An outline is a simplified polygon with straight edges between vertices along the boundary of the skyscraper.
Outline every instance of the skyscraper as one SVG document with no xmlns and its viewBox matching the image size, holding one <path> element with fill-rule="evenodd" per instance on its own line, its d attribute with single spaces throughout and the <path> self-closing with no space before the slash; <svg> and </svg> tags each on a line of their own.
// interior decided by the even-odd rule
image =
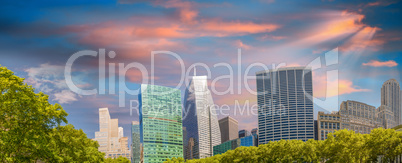
<svg viewBox="0 0 402 163">
<path fill-rule="evenodd" d="M 254 146 L 258 146 L 258 128 L 255 128 L 251 130 L 251 135 L 253 135 L 255 140 L 254 141 Z"/>
<path fill-rule="evenodd" d="M 258 128 L 254 128 L 251 130 L 251 134 L 254 135 L 258 135 Z"/>
<path fill-rule="evenodd" d="M 208 89 L 207 80 L 207 76 L 193 76 L 192 79 L 187 87 L 184 100 L 185 102 L 185 108 L 183 114 L 183 125 L 186 130 L 186 137 L 184 138 L 185 158 L 188 159 L 196 159 L 209 157 L 213 155 L 213 146 L 219 145 L 221 142 L 221 131 L 220 131 L 216 112 L 214 108 L 215 107 L 213 101 L 210 90 Z"/>
<path fill-rule="evenodd" d="M 97 132 L 95 132 L 95 138 L 94 140 L 98 141 L 99 145 L 98 150 L 105 153 L 105 157 L 108 158 L 116 158 L 120 156 L 128 158 L 130 161 L 130 155 L 131 157 L 128 147 L 128 138 L 123 136 L 123 129 L 122 127 L 118 127 L 118 119 L 110 119 L 110 115 L 108 109 L 109 108 L 100 108 L 99 111 L 99 120 L 100 130 Z"/>
<path fill-rule="evenodd" d="M 238 137 L 238 121 L 233 118 L 229 116 L 226 117 L 219 120 L 219 125 L 221 133 L 221 141 L 222 143 L 227 141 L 230 140 L 237 139 Z"/>
<path fill-rule="evenodd" d="M 244 129 L 243 130 L 239 130 L 238 134 L 239 132 L 239 136 L 238 137 L 240 138 L 248 136 L 252 135 L 251 134 L 250 132 Z"/>
<path fill-rule="evenodd" d="M 401 112 L 402 114 L 401 107 L 401 92 L 399 83 L 394 79 L 389 79 L 391 80 L 387 80 L 382 86 L 381 91 L 381 105 L 387 106 L 391 108 L 392 114 L 393 112 L 394 117 L 393 121 L 395 121 L 397 126 L 398 125 L 401 124 Z M 394 126 L 389 126 L 392 127 Z"/>
<path fill-rule="evenodd" d="M 137 121 L 132 121 L 132 126 L 131 130 L 132 136 L 132 141 L 131 145 L 132 149 L 131 148 L 132 156 L 132 163 L 139 163 L 141 159 L 140 157 L 141 157 L 140 140 L 140 129 L 139 122 Z"/>
<path fill-rule="evenodd" d="M 140 127 L 141 141 L 143 145 L 143 161 L 149 163 L 160 163 L 174 157 L 183 157 L 182 115 L 181 94 L 180 90 L 161 86 L 141 84 L 141 92 L 138 97 L 140 105 Z"/>
<path fill-rule="evenodd" d="M 281 68 L 276 70 L 256 72 L 257 79 L 258 107 L 258 122 L 259 144 L 265 144 L 271 141 L 277 141 L 283 139 L 297 139 L 305 141 L 314 138 L 313 99 L 312 73 L 311 69 L 302 67 L 295 67 L 291 68 Z"/>
</svg>

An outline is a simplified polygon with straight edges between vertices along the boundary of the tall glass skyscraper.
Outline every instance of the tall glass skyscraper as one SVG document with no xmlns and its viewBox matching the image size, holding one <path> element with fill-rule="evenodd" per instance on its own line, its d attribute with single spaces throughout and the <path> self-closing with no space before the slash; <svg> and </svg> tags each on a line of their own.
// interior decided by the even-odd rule
<svg viewBox="0 0 402 163">
<path fill-rule="evenodd" d="M 132 126 L 131 130 L 132 136 L 132 142 L 131 144 L 132 148 L 131 150 L 132 154 L 131 159 L 132 157 L 132 163 L 139 163 L 140 161 L 141 154 L 140 143 L 140 129 L 139 122 L 137 121 L 132 121 Z"/>
<path fill-rule="evenodd" d="M 140 131 L 141 141 L 143 144 L 143 161 L 149 163 L 160 163 L 174 157 L 183 157 L 183 147 L 182 124 L 182 115 L 181 94 L 180 90 L 161 86 L 142 84 L 141 87 L 141 93 L 139 94 L 140 112 Z"/>
<path fill-rule="evenodd" d="M 207 76 L 193 76 L 191 81 L 186 90 L 185 95 L 185 108 L 183 114 L 183 125 L 186 129 L 186 137 L 184 138 L 185 158 L 188 159 L 193 159 L 204 158 L 209 157 L 213 155 L 213 146 L 221 144 L 221 134 L 219 126 L 216 112 L 214 108 L 215 107 L 213 101 L 210 90 L 208 89 L 207 80 Z"/>
<path fill-rule="evenodd" d="M 381 91 L 381 105 L 383 105 L 388 107 L 392 110 L 389 110 L 394 114 L 394 118 L 393 121 L 397 123 L 394 125 L 398 125 L 402 123 L 401 114 L 402 114 L 401 107 L 401 92 L 399 83 L 394 79 L 389 79 L 391 80 L 387 80 L 382 86 Z M 394 126 L 389 126 L 392 127 Z"/>
<path fill-rule="evenodd" d="M 259 144 L 265 144 L 271 141 L 277 141 L 283 139 L 297 139 L 305 141 L 309 139 L 314 139 L 313 98 L 312 73 L 311 69 L 302 67 L 293 67 L 291 68 L 281 68 L 276 70 L 257 72 L 256 74 L 257 78 L 258 106 L 258 126 Z"/>
</svg>

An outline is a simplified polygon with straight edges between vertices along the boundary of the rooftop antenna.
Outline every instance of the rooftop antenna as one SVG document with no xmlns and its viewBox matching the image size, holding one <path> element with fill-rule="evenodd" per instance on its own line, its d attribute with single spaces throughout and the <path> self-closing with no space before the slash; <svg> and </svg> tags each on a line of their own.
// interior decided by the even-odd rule
<svg viewBox="0 0 402 163">
<path fill-rule="evenodd" d="M 196 76 L 196 67 L 194 65 L 194 71 L 193 76 Z"/>
</svg>

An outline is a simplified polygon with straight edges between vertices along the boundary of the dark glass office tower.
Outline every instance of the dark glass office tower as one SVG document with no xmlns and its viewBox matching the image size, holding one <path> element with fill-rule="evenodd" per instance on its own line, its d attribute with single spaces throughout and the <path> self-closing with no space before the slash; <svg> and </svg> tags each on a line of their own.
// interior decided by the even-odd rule
<svg viewBox="0 0 402 163">
<path fill-rule="evenodd" d="M 297 139 L 305 141 L 309 139 L 314 139 L 313 101 L 312 72 L 310 68 L 298 67 L 293 67 L 289 68 L 282 68 L 275 70 L 256 72 L 257 79 L 258 105 L 258 122 L 259 144 L 265 144 L 271 141 L 277 141 L 283 139 Z"/>
</svg>

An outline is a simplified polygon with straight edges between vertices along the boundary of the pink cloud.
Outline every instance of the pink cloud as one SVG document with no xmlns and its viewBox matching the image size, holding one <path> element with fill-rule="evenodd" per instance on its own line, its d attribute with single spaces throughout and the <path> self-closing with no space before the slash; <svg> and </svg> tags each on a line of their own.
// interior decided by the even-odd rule
<svg viewBox="0 0 402 163">
<path fill-rule="evenodd" d="M 215 20 L 205 19 L 201 22 L 200 33 L 201 31 L 201 36 L 206 36 L 210 35 L 219 37 L 223 37 L 233 35 L 241 35 L 258 33 L 267 32 L 271 32 L 276 30 L 281 27 L 280 26 L 275 24 L 269 24 L 265 23 L 263 24 L 259 24 L 251 22 L 231 21 L 227 22 L 220 20 Z"/>
<path fill-rule="evenodd" d="M 359 88 L 359 87 L 355 85 L 354 86 L 352 81 L 343 79 L 331 80 L 327 81 L 327 80 L 326 76 L 318 76 L 314 74 L 313 73 L 314 82 L 314 86 L 313 93 L 315 97 L 326 97 L 326 98 L 345 94 L 349 94 L 357 92 L 368 92 L 371 90 L 367 89 Z"/>
<path fill-rule="evenodd" d="M 367 6 L 379 6 L 380 4 L 380 2 L 371 2 L 373 3 L 368 3 Z"/>
<path fill-rule="evenodd" d="M 322 13 L 322 17 L 327 19 L 321 23 L 314 25 L 314 27 L 309 30 L 300 33 L 299 35 L 300 39 L 290 44 L 292 46 L 296 45 L 301 46 L 312 46 L 323 43 L 323 42 L 339 38 L 345 38 L 357 32 L 363 28 L 368 26 L 361 22 L 365 16 L 363 15 L 346 11 L 331 11 Z"/>
<path fill-rule="evenodd" d="M 357 14 L 346 12 L 348 11 L 342 11 L 341 16 L 334 20 L 329 22 L 326 24 L 321 26 L 322 30 L 317 32 L 317 36 L 320 36 L 326 38 L 332 38 L 341 35 L 354 32 L 361 28 L 364 25 L 360 22 L 364 17 L 364 15 Z"/>
<path fill-rule="evenodd" d="M 362 65 L 364 66 L 379 67 L 394 67 L 398 65 L 399 64 L 392 60 L 381 62 L 382 61 L 372 60 L 371 61 L 367 63 L 363 63 Z"/>
<path fill-rule="evenodd" d="M 197 23 L 197 20 L 196 19 L 198 15 L 198 11 L 199 10 L 195 9 L 201 5 L 195 2 L 186 1 L 178 0 L 173 0 L 161 1 L 157 0 L 152 2 L 154 6 L 161 6 L 167 8 L 175 8 L 177 12 L 181 22 L 187 24 L 193 24 Z"/>
<path fill-rule="evenodd" d="M 180 18 L 180 19 L 183 23 L 190 24 L 194 24 L 197 22 L 196 18 L 198 15 L 198 11 L 194 8 L 196 8 L 197 3 L 193 2 L 177 0 L 170 0 L 166 1 L 158 1 L 154 4 L 160 5 L 166 8 L 177 8 Z"/>
<path fill-rule="evenodd" d="M 234 42 L 234 46 L 238 47 L 239 48 L 245 49 L 249 49 L 252 47 L 250 45 L 244 44 L 241 40 L 237 40 Z"/>
<path fill-rule="evenodd" d="M 342 47 L 343 54 L 360 54 L 364 52 L 366 50 L 374 51 L 378 51 L 380 48 L 385 42 L 385 40 L 375 39 L 373 39 L 373 38 L 377 31 L 381 30 L 382 29 L 375 27 L 369 27 L 367 26 L 358 31 L 357 33 L 343 44 Z"/>
<path fill-rule="evenodd" d="M 368 7 L 379 6 L 386 6 L 399 2 L 396 0 L 390 0 L 384 1 L 380 0 L 375 2 L 370 2 L 366 4 L 367 5 L 361 4 L 360 6 Z"/>
</svg>

